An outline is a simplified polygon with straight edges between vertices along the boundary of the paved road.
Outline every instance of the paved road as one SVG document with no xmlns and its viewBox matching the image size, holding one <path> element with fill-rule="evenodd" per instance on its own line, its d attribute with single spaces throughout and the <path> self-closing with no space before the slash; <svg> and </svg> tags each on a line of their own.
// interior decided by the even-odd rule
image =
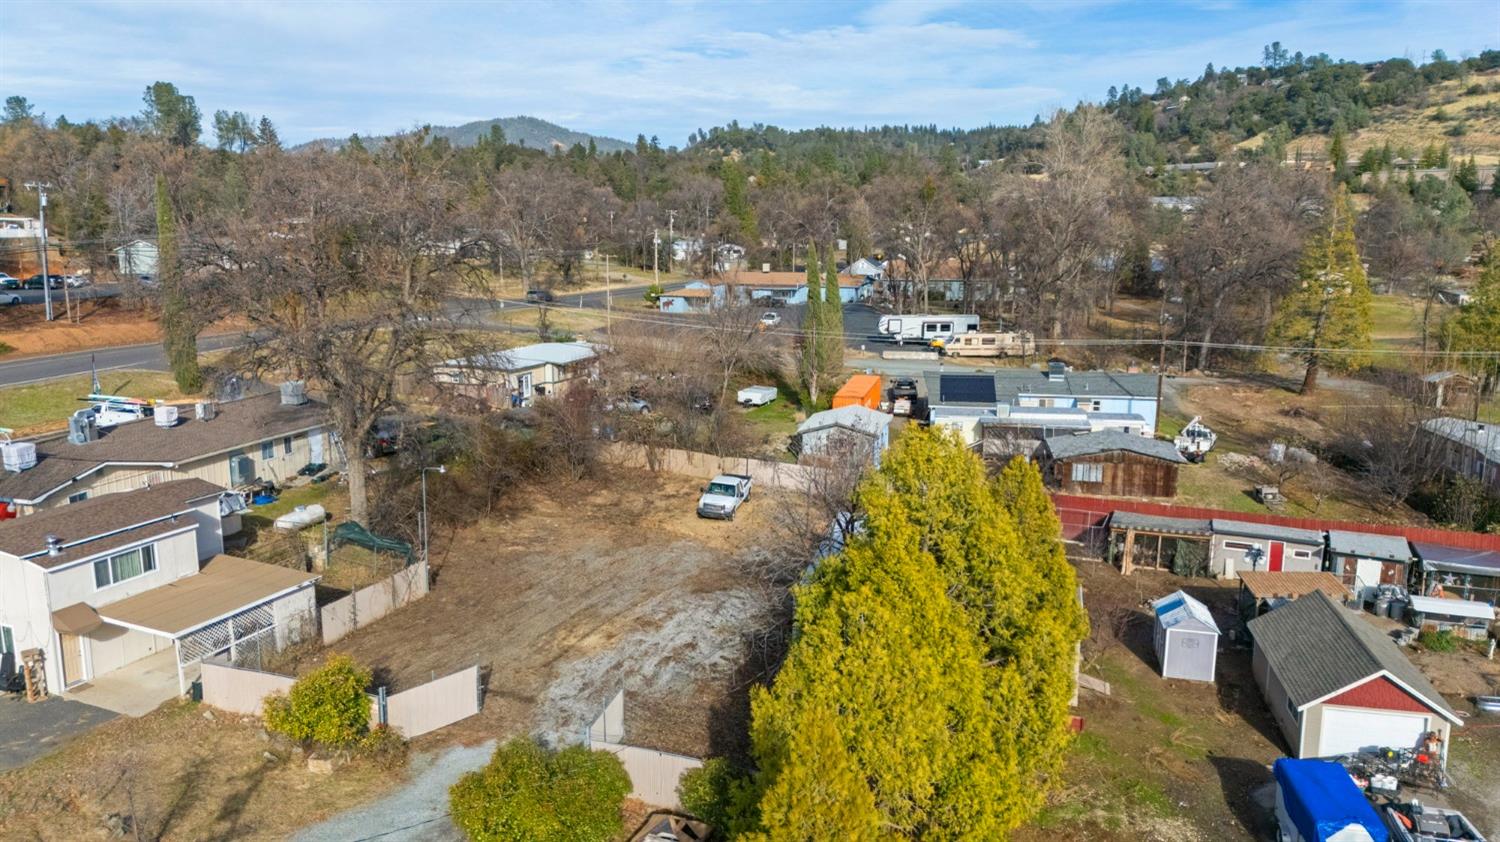
<svg viewBox="0 0 1500 842">
<path fill-rule="evenodd" d="M 91 357 L 99 372 L 120 369 L 168 370 L 165 355 L 160 343 L 140 344 L 25 358 L 0 364 L 0 386 L 14 386 L 88 373 L 91 368 Z M 239 345 L 243 338 L 241 334 L 224 335 L 200 338 L 198 344 L 201 353 Z"/>
<path fill-rule="evenodd" d="M 114 297 L 120 295 L 120 285 L 111 283 L 70 289 L 66 293 L 74 300 Z M 13 294 L 20 296 L 22 304 L 44 304 L 44 290 L 2 290 L 0 294 L 6 296 Z M 60 310 L 64 303 L 64 289 L 52 289 L 51 293 L 55 310 Z"/>
</svg>

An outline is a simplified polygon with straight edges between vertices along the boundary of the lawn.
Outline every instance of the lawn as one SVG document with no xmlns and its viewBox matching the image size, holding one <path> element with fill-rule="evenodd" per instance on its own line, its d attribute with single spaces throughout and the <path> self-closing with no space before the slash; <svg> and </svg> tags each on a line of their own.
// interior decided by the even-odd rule
<svg viewBox="0 0 1500 842">
<path fill-rule="evenodd" d="M 567 306 L 566 296 L 559 296 L 558 301 L 548 308 L 548 319 L 552 332 L 580 336 L 589 331 L 603 329 L 607 322 L 607 315 L 603 311 Z M 488 316 L 488 320 L 494 323 L 502 323 L 520 327 L 535 329 L 538 322 L 539 308 L 528 306 L 524 307 L 507 307 Z M 644 310 L 644 301 L 634 300 L 623 302 L 617 300 L 615 310 L 620 311 L 632 311 L 620 315 L 635 315 L 637 310 Z M 641 304 L 639 309 L 633 303 Z"/>
<path fill-rule="evenodd" d="M 66 427 L 68 416 L 86 405 L 78 399 L 90 393 L 91 380 L 89 375 L 78 375 L 34 384 L 0 388 L 0 426 L 12 428 L 20 432 L 42 432 Z M 144 370 L 118 370 L 100 373 L 99 378 L 104 393 L 147 399 L 179 400 L 189 397 L 178 390 L 170 373 Z"/>
</svg>

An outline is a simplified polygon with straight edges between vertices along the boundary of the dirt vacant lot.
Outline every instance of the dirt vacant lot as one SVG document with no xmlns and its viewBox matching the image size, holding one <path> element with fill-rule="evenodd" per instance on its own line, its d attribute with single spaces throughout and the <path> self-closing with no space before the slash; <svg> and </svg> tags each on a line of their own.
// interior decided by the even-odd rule
<svg viewBox="0 0 1500 842">
<path fill-rule="evenodd" d="M 532 732 L 553 740 L 580 736 L 616 690 L 626 690 L 626 734 L 630 742 L 695 755 L 722 750 L 744 730 L 744 669 L 747 635 L 769 623 L 762 593 L 746 564 L 775 507 L 770 495 L 757 491 L 735 522 L 699 520 L 694 513 L 700 483 L 677 477 L 633 473 L 578 483 L 531 488 L 518 492 L 505 510 L 447 540 L 433 555 L 435 583 L 429 596 L 338 642 L 334 647 L 371 666 L 395 691 L 478 663 L 487 678 L 483 713 L 424 740 L 474 742 Z M 315 665 L 323 653 L 302 658 L 300 670 Z"/>
</svg>

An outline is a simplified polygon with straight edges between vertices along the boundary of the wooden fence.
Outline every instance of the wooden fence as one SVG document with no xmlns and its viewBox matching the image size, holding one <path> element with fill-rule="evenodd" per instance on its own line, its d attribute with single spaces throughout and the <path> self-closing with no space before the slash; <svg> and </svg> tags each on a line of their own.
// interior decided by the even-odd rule
<svg viewBox="0 0 1500 842">
<path fill-rule="evenodd" d="M 479 713 L 482 690 L 479 667 L 472 667 L 387 697 L 387 724 L 409 740 Z M 289 691 L 295 681 L 294 677 L 237 667 L 215 660 L 203 661 L 201 677 L 204 703 L 222 710 L 243 715 L 261 716 L 264 698 L 274 693 Z M 380 720 L 377 696 L 370 695 L 370 721 L 373 728 Z"/>
<path fill-rule="evenodd" d="M 426 595 L 429 588 L 428 564 L 422 561 L 401 570 L 387 578 L 322 607 L 320 614 L 323 644 L 327 645 L 409 603 Z"/>
<path fill-rule="evenodd" d="M 712 454 L 668 448 L 659 448 L 636 444 L 616 442 L 608 445 L 605 450 L 606 458 L 622 466 L 679 474 L 704 479 L 723 473 L 741 474 L 751 476 L 755 484 L 788 489 L 804 489 L 818 469 L 810 466 Z"/>
</svg>

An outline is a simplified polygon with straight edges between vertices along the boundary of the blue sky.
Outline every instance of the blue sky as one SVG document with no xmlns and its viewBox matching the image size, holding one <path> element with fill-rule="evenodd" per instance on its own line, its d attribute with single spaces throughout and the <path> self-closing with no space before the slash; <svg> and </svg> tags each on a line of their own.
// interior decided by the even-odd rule
<svg viewBox="0 0 1500 842">
<path fill-rule="evenodd" d="M 1102 1 L 971 3 L 919 0 L 880 2 L 591 2 L 585 3 L 85 2 L 9 0 L 0 4 L 0 95 L 23 94 L 50 117 L 96 118 L 135 113 L 146 85 L 164 79 L 195 96 L 206 116 L 219 108 L 269 115 L 289 142 L 528 113 L 572 128 L 630 140 L 640 132 L 680 146 L 690 131 L 736 120 L 792 127 L 905 123 L 959 126 L 1020 122 L 1126 83 L 1150 89 L 1158 76 L 1195 77 L 1209 61 L 1217 66 L 1255 63 L 1264 44 L 1279 39 L 1289 50 L 1362 60 L 1404 55 L 1417 59 L 1440 47 L 1453 58 L 1500 46 L 1500 0 L 1433 0 L 1429 2 L 1256 2 L 1120 3 Z"/>
</svg>

